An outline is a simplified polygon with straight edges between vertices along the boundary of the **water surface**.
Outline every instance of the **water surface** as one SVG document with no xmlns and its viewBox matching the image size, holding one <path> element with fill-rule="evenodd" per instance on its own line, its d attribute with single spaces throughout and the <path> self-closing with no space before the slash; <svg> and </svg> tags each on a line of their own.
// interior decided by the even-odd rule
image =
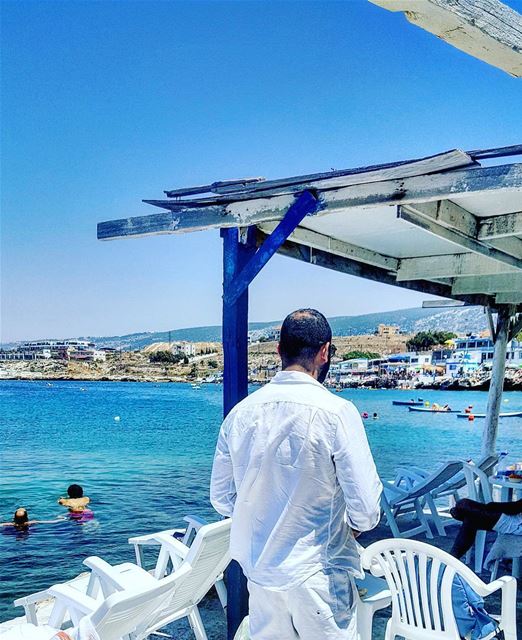
<svg viewBox="0 0 522 640">
<path fill-rule="evenodd" d="M 197 391 L 184 384 L 57 382 L 0 381 L 1 488 L 0 493 L 0 518 L 8 521 L 17 507 L 26 506 L 32 519 L 49 519 L 64 511 L 56 502 L 70 483 L 80 483 L 91 498 L 96 519 L 84 525 L 68 521 L 57 524 L 37 525 L 24 535 L 5 528 L 0 532 L 0 558 L 3 588 L 0 600 L 0 621 L 23 613 L 11 606 L 13 599 L 77 575 L 82 569 L 82 560 L 90 555 L 100 555 L 111 563 L 133 560 L 133 550 L 126 542 L 129 536 L 177 526 L 187 512 L 216 519 L 207 496 L 214 447 L 221 420 L 221 386 L 207 385 Z M 398 463 L 411 463 L 430 469 L 454 457 L 476 457 L 479 452 L 483 419 L 470 423 L 451 415 L 411 413 L 406 408 L 391 406 L 392 399 L 407 399 L 418 394 L 392 390 L 344 390 L 342 396 L 354 400 L 361 412 L 378 413 L 380 419 L 364 421 L 381 477 L 389 479 Z M 481 392 L 427 392 L 422 393 L 424 398 L 460 409 L 471 403 L 476 411 L 484 411 L 488 394 Z M 522 419 L 501 420 L 498 448 L 509 450 L 513 460 L 522 458 Z M 522 392 L 505 393 L 504 410 L 522 410 Z"/>
</svg>

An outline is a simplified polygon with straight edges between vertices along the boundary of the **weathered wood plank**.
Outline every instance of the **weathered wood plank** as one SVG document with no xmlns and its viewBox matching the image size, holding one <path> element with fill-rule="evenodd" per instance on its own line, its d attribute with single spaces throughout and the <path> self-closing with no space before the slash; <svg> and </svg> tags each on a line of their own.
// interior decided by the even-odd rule
<svg viewBox="0 0 522 640">
<path fill-rule="evenodd" d="M 522 15 L 497 0 L 371 0 L 369 1 L 388 10 L 403 12 L 407 20 L 433 34 L 455 47 L 471 55 L 516 77 L 522 77 Z"/>
<path fill-rule="evenodd" d="M 449 229 L 458 231 L 468 236 L 478 239 L 478 236 L 481 220 L 464 208 L 448 200 L 433 201 L 435 202 L 417 203 L 408 206 L 418 214 L 428 219 L 432 220 Z M 515 237 L 508 237 L 509 233 L 505 233 L 504 237 L 492 239 L 488 238 L 487 244 L 492 247 L 521 259 L 522 259 L 522 241 Z"/>
<path fill-rule="evenodd" d="M 522 270 L 498 261 L 489 259 L 473 253 L 460 253 L 456 254 L 440 255 L 433 256 L 401 259 L 399 265 L 397 276 L 398 281 L 406 280 L 448 278 L 462 276 L 475 276 L 522 272 Z"/>
<path fill-rule="evenodd" d="M 466 306 L 467 303 L 462 301 L 452 300 L 425 300 L 422 304 L 422 308 L 450 308 Z"/>
<path fill-rule="evenodd" d="M 507 293 L 499 293 L 495 296 L 495 300 L 497 304 L 522 304 L 522 291 L 517 292 Z"/>
<path fill-rule="evenodd" d="M 522 211 L 513 213 L 484 218 L 480 219 L 478 234 L 478 238 L 482 240 L 487 240 L 507 237 L 512 236 L 522 235 Z"/>
<path fill-rule="evenodd" d="M 493 295 L 499 293 L 510 293 L 522 291 L 522 275 L 518 274 L 506 274 L 502 275 L 497 275 L 474 277 L 456 278 L 452 286 L 452 293 L 456 295 L 464 295 L 476 293 L 481 293 Z"/>
<path fill-rule="evenodd" d="M 462 232 L 442 225 L 428 217 L 418 214 L 413 207 L 399 205 L 397 209 L 397 214 L 399 218 L 420 228 L 431 234 L 450 242 L 469 251 L 482 255 L 488 258 L 514 267 L 517 269 L 522 269 L 522 259 L 521 259 L 489 246 Z"/>
</svg>

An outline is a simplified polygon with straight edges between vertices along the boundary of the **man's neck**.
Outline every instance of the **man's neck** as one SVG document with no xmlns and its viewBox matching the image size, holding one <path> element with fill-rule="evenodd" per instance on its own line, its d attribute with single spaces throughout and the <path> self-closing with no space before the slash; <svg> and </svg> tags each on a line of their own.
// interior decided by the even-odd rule
<svg viewBox="0 0 522 640">
<path fill-rule="evenodd" d="M 297 364 L 293 364 L 283 369 L 283 371 L 288 372 L 299 372 L 304 373 L 308 375 L 314 379 L 316 380 L 318 379 L 317 374 L 319 373 L 314 370 L 315 371 L 311 371 L 307 369 L 301 365 Z"/>
</svg>

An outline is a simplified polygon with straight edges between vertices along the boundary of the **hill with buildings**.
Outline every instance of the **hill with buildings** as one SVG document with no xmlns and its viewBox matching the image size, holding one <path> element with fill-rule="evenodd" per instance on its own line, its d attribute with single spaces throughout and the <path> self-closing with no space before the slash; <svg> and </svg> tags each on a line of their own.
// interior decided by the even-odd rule
<svg viewBox="0 0 522 640">
<path fill-rule="evenodd" d="M 481 307 L 462 307 L 447 309 L 426 309 L 418 308 L 406 309 L 353 316 L 341 316 L 329 318 L 335 336 L 348 336 L 372 334 L 379 324 L 398 325 L 403 333 L 409 334 L 421 331 L 436 330 L 451 331 L 457 333 L 479 332 L 487 329 L 487 319 Z M 139 350 L 153 343 L 175 341 L 208 342 L 218 342 L 221 338 L 221 326 L 213 326 L 195 327 L 159 332 L 138 333 L 120 336 L 102 337 L 88 337 L 100 347 L 109 347 L 126 350 Z M 281 320 L 270 322 L 255 322 L 249 324 L 249 330 L 261 334 L 279 325 Z"/>
</svg>

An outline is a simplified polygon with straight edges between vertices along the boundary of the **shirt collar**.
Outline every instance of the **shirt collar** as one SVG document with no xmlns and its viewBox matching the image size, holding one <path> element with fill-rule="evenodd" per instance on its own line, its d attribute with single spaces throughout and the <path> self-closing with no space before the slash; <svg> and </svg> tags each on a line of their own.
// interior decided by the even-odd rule
<svg viewBox="0 0 522 640">
<path fill-rule="evenodd" d="M 270 383 L 281 384 L 312 384 L 324 388 L 323 385 L 314 378 L 308 374 L 303 372 L 297 371 L 279 371 L 272 379 Z"/>
</svg>

